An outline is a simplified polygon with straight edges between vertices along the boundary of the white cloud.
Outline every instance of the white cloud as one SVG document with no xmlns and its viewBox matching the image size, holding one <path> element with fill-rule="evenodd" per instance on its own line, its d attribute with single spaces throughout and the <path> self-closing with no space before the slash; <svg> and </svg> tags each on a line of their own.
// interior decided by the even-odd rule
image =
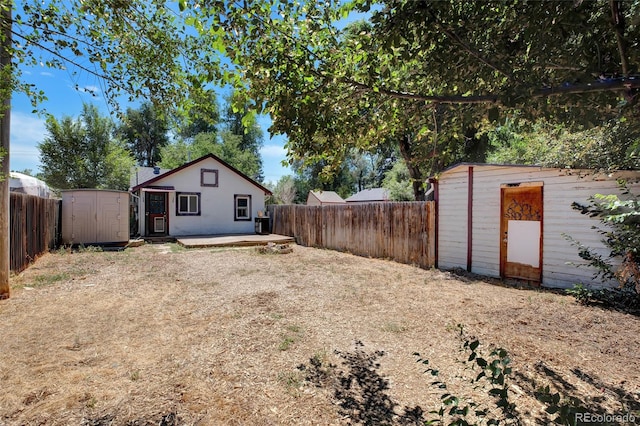
<svg viewBox="0 0 640 426">
<path fill-rule="evenodd" d="M 279 145 L 265 145 L 260 148 L 260 153 L 262 157 L 275 158 L 285 159 L 287 151 L 283 146 Z"/>
<path fill-rule="evenodd" d="M 10 139 L 10 165 L 12 170 L 21 170 L 26 168 L 35 169 L 39 166 L 39 153 L 38 144 L 44 140 L 46 133 L 45 120 L 33 114 L 12 111 L 11 116 Z"/>
<path fill-rule="evenodd" d="M 40 75 L 43 76 L 50 77 L 54 77 L 54 75 L 52 73 L 48 72 L 40 72 Z"/>
<path fill-rule="evenodd" d="M 77 87 L 77 90 L 81 92 L 87 93 L 98 94 L 101 92 L 99 87 L 98 86 L 90 85 L 86 85 L 88 86 L 81 87 Z"/>
</svg>

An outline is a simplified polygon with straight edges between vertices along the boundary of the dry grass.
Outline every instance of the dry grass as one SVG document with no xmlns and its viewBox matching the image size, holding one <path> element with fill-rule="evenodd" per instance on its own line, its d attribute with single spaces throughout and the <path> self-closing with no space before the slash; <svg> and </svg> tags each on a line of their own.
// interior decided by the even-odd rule
<svg viewBox="0 0 640 426">
<path fill-rule="evenodd" d="M 548 384 L 612 412 L 638 408 L 640 385 L 640 320 L 633 316 L 580 306 L 569 296 L 503 287 L 486 282 L 337 252 L 295 246 L 291 255 L 259 254 L 255 249 L 173 250 L 168 244 L 133 248 L 119 253 L 59 253 L 46 255 L 13 280 L 13 298 L 0 303 L 1 338 L 0 343 L 0 425 L 45 425 L 298 424 L 344 424 L 350 421 L 337 407 L 332 388 L 311 386 L 297 367 L 314 359 L 341 365 L 335 351 L 352 352 L 356 341 L 363 341 L 365 351 L 384 351 L 378 372 L 389 380 L 388 396 L 402 406 L 420 405 L 426 412 L 438 406 L 439 394 L 411 353 L 420 351 L 456 389 L 456 376 L 461 373 L 456 327 L 459 323 L 484 343 L 505 347 L 510 352 L 518 377 L 512 393 L 524 418 L 542 417 L 543 406 L 531 397 L 531 383 Z"/>
</svg>

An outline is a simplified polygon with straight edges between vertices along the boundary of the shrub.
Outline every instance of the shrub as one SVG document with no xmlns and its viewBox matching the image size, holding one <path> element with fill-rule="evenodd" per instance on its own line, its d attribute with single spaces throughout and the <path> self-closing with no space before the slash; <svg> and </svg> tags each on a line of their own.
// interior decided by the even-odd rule
<svg viewBox="0 0 640 426">
<path fill-rule="evenodd" d="M 578 255 L 596 270 L 593 278 L 600 278 L 604 281 L 617 281 L 619 288 L 595 290 L 579 285 L 568 291 L 582 303 L 600 302 L 615 307 L 634 310 L 640 308 L 640 197 L 631 193 L 625 181 L 619 182 L 623 199 L 614 194 L 608 195 L 596 194 L 588 199 L 589 205 L 583 205 L 573 202 L 572 207 L 581 213 L 599 219 L 601 226 L 593 226 L 603 237 L 602 241 L 609 250 L 609 254 L 605 256 L 566 235 L 564 236 L 578 248 Z"/>
</svg>

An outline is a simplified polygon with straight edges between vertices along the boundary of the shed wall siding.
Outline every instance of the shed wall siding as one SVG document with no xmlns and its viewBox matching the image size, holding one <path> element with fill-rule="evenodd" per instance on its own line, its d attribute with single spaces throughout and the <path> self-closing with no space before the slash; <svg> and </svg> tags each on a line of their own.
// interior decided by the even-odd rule
<svg viewBox="0 0 640 426">
<path fill-rule="evenodd" d="M 448 175 L 446 180 L 442 180 L 439 185 L 438 216 L 438 267 L 446 269 L 461 268 L 466 268 L 467 238 L 467 181 L 466 168 Z"/>
<path fill-rule="evenodd" d="M 79 189 L 77 190 L 67 190 L 62 192 L 62 240 L 64 244 L 82 244 L 115 243 L 127 242 L 129 238 L 129 194 L 122 191 Z"/>
<path fill-rule="evenodd" d="M 309 193 L 308 198 L 306 204 L 306 205 L 311 206 L 318 206 L 322 205 L 322 204 L 319 199 L 317 199 L 314 195 L 310 194 Z"/>
<path fill-rule="evenodd" d="M 209 158 L 158 181 L 153 184 L 163 186 L 172 186 L 176 189 L 168 194 L 169 234 L 173 236 L 182 236 L 233 233 L 254 233 L 254 218 L 258 216 L 258 211 L 265 211 L 265 195 L 263 191 L 213 159 Z M 180 192 L 200 192 L 200 216 L 176 216 L 176 194 Z M 251 195 L 251 215 L 249 221 L 235 221 L 235 195 Z M 201 186 L 200 169 L 218 169 L 218 187 Z M 144 196 L 140 201 L 144 204 Z"/>
<path fill-rule="evenodd" d="M 543 182 L 543 269 L 542 284 L 549 287 L 570 287 L 579 282 L 595 285 L 603 285 L 593 279 L 594 270 L 586 266 L 578 268 L 572 264 L 586 264 L 578 255 L 577 250 L 562 234 L 566 234 L 592 248 L 597 249 L 603 254 L 607 253 L 599 234 L 592 229 L 592 225 L 599 225 L 599 221 L 581 214 L 571 207 L 572 202 L 587 203 L 588 197 L 596 193 L 619 194 L 616 177 L 570 174 L 563 170 L 546 168 L 476 165 L 474 169 L 473 194 L 472 272 L 499 278 L 500 254 L 500 185 L 510 183 Z M 439 266 L 445 268 L 466 268 L 467 208 L 467 167 L 459 167 L 443 174 L 440 181 L 439 198 L 441 209 L 439 215 Z"/>
</svg>

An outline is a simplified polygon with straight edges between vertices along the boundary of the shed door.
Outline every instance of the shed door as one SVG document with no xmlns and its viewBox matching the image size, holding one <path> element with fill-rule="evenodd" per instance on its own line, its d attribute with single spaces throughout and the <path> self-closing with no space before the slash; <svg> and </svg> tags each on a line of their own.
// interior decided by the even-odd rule
<svg viewBox="0 0 640 426">
<path fill-rule="evenodd" d="M 105 243 L 127 241 L 128 237 L 126 231 L 128 230 L 127 221 L 128 195 L 120 193 L 108 193 L 97 193 L 97 201 L 96 199 L 97 208 L 96 212 L 98 225 L 96 241 Z"/>
<path fill-rule="evenodd" d="M 503 185 L 501 189 L 501 219 L 500 232 L 501 238 L 500 261 L 501 278 L 510 278 L 521 279 L 540 283 L 542 275 L 542 228 L 543 210 L 542 183 L 537 183 Z"/>
<path fill-rule="evenodd" d="M 147 234 L 150 236 L 160 236 L 167 235 L 167 193 L 163 192 L 146 192 L 146 210 Z"/>
<path fill-rule="evenodd" d="M 71 234 L 67 241 L 69 244 L 80 244 L 93 243 L 97 242 L 97 224 L 96 205 L 97 199 L 96 194 L 90 191 L 79 191 L 71 193 Z"/>
</svg>

